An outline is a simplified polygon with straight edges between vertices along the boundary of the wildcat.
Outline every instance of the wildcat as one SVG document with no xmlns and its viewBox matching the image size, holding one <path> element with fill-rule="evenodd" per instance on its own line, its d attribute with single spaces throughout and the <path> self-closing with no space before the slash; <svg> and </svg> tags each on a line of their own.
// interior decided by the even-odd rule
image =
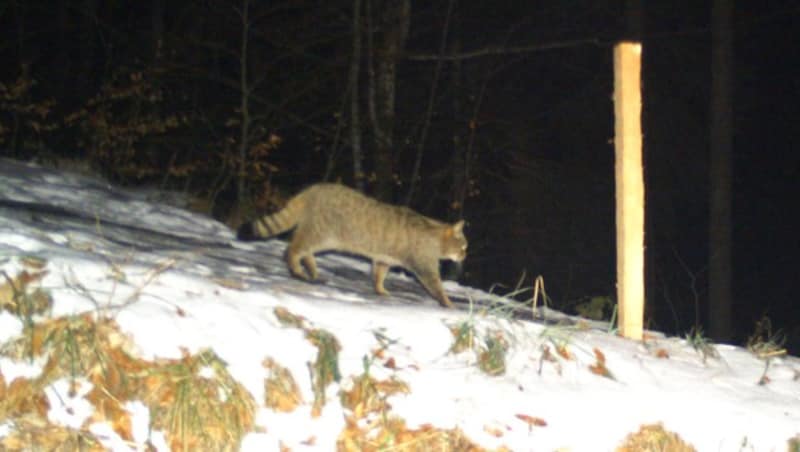
<svg viewBox="0 0 800 452">
<path fill-rule="evenodd" d="M 315 280 L 318 274 L 314 253 L 326 251 L 338 251 L 360 255 L 371 259 L 375 291 L 385 296 L 384 279 L 391 266 L 399 266 L 411 271 L 430 295 L 446 308 L 453 306 L 443 289 L 439 271 L 439 260 L 444 258 L 461 263 L 466 257 L 467 241 L 463 233 L 463 220 L 450 225 L 424 216 L 408 208 L 382 203 L 359 192 L 339 184 L 319 183 L 309 187 L 290 199 L 284 209 L 241 225 L 236 236 L 241 240 L 253 240 L 267 238 L 295 229 L 286 253 L 286 260 L 291 273 L 300 279 Z"/>
</svg>

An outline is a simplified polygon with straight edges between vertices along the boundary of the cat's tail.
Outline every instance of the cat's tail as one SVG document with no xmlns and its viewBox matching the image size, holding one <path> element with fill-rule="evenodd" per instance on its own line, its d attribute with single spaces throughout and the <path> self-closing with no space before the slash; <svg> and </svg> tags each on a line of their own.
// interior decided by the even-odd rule
<svg viewBox="0 0 800 452">
<path fill-rule="evenodd" d="M 255 240 L 269 238 L 281 234 L 290 230 L 296 226 L 304 207 L 305 200 L 302 192 L 300 194 L 290 199 L 286 206 L 281 210 L 273 214 L 265 215 L 250 222 L 243 223 L 239 228 L 237 232 L 237 239 L 242 240 Z"/>
</svg>

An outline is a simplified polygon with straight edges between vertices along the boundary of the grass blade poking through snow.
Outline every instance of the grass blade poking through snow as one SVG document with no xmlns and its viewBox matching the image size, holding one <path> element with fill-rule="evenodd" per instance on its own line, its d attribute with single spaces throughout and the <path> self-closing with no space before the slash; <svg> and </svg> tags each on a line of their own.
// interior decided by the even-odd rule
<svg viewBox="0 0 800 452">
<path fill-rule="evenodd" d="M 314 364 L 310 366 L 314 394 L 315 398 L 312 410 L 312 416 L 317 417 L 321 414 L 321 410 L 325 403 L 325 391 L 328 385 L 341 379 L 338 366 L 338 353 L 341 348 L 335 337 L 330 333 L 320 329 L 314 329 L 306 332 L 306 336 L 318 349 L 317 359 Z"/>
<path fill-rule="evenodd" d="M 308 364 L 314 395 L 314 403 L 312 409 L 312 417 L 318 417 L 325 403 L 325 390 L 334 381 L 338 382 L 341 378 L 338 365 L 338 354 L 341 348 L 335 336 L 325 330 L 313 328 L 307 325 L 306 319 L 301 316 L 292 313 L 284 307 L 277 307 L 272 311 L 280 323 L 287 327 L 298 328 L 305 332 L 305 337 L 318 348 L 317 358 L 313 364 Z"/>
</svg>

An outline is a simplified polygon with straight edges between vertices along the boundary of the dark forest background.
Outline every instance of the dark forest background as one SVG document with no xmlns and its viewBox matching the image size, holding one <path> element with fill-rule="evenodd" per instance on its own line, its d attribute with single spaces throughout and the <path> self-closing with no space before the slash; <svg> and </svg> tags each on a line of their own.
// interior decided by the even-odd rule
<svg viewBox="0 0 800 452">
<path fill-rule="evenodd" d="M 572 0 L 563 1 L 377 0 L 186 0 L 182 1 L 6 0 L 0 4 L 0 154 L 96 172 L 119 184 L 157 186 L 191 194 L 194 207 L 233 225 L 256 212 L 270 209 L 305 185 L 322 180 L 339 181 L 442 220 L 467 219 L 471 251 L 461 281 L 504 294 L 542 274 L 554 306 L 570 312 L 615 298 L 613 94 L 612 46 L 622 38 L 643 40 L 643 108 L 647 201 L 647 326 L 679 335 L 708 323 L 709 169 L 712 31 L 710 2 Z M 732 252 L 732 340 L 743 343 L 768 317 L 773 333 L 781 330 L 796 354 L 800 340 L 800 307 L 790 282 L 797 278 L 799 159 L 797 49 L 800 9 L 794 1 L 738 3 L 729 24 L 734 36 L 733 57 Z"/>
</svg>

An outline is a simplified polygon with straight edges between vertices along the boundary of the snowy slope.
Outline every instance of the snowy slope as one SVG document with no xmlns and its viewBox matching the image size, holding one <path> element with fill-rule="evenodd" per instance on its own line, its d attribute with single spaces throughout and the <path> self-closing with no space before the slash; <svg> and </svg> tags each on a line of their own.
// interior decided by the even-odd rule
<svg viewBox="0 0 800 452">
<path fill-rule="evenodd" d="M 178 358 L 210 347 L 226 364 L 228 372 L 252 394 L 258 409 L 254 431 L 245 437 L 241 450 L 334 450 L 351 413 L 336 394 L 352 387 L 354 378 L 367 372 L 377 380 L 397 379 L 407 384 L 408 392 L 388 396 L 391 414 L 405 419 L 408 427 L 458 428 L 474 443 L 490 449 L 599 451 L 615 449 L 643 424 L 659 423 L 701 451 L 786 451 L 789 439 L 800 433 L 800 360 L 780 355 L 771 359 L 764 379 L 765 361 L 739 347 L 717 346 L 718 358 L 705 358 L 683 340 L 652 334 L 646 344 L 625 340 L 605 331 L 602 325 L 570 321 L 566 327 L 555 323 L 567 317 L 546 310 L 547 322 L 518 321 L 470 308 L 469 300 L 484 305 L 497 301 L 490 295 L 452 283 L 444 283 L 460 309 L 443 310 L 412 279 L 394 272 L 385 284 L 393 296 L 381 297 L 372 292 L 367 262 L 334 254 L 319 259 L 321 281 L 312 285 L 290 278 L 281 258 L 286 243 L 278 240 L 258 243 L 239 243 L 225 226 L 197 214 L 147 200 L 147 194 L 113 188 L 103 181 L 0 159 L 0 268 L 9 277 L 24 271 L 26 256 L 46 261 L 46 274 L 38 284 L 52 295 L 50 318 L 85 312 L 113 317 L 134 343 L 136 354 L 143 359 Z M 276 306 L 303 317 L 307 325 L 332 333 L 341 347 L 337 361 L 342 379 L 326 388 L 326 403 L 317 417 L 312 416 L 313 388 L 309 367 L 319 352 L 300 329 L 288 327 L 276 317 Z M 506 348 L 504 373 L 492 377 L 479 368 L 475 351 L 449 352 L 455 340 L 450 328 L 462 324 L 473 325 L 480 343 L 495 337 Z M 304 402 L 291 412 L 279 412 L 265 407 L 265 380 L 271 372 L 261 363 L 268 357 L 291 371 Z M 94 407 L 64 385 L 54 384 L 46 389 L 50 422 L 67 426 L 84 426 Z M 110 428 L 94 424 L 91 431 L 104 431 L 104 446 L 118 450 L 140 450 L 146 442 L 161 450 L 168 450 L 163 432 L 147 432 L 148 414 L 143 404 L 131 403 L 134 441 L 122 442 Z M 43 363 L 0 357 L 0 374 L 9 385 L 18 377 L 30 378 L 39 374 Z M 23 332 L 23 319 L 3 310 L 0 314 L 0 344 L 8 343 Z M 0 440 L 14 429 L 13 421 L 0 418 Z"/>
</svg>

